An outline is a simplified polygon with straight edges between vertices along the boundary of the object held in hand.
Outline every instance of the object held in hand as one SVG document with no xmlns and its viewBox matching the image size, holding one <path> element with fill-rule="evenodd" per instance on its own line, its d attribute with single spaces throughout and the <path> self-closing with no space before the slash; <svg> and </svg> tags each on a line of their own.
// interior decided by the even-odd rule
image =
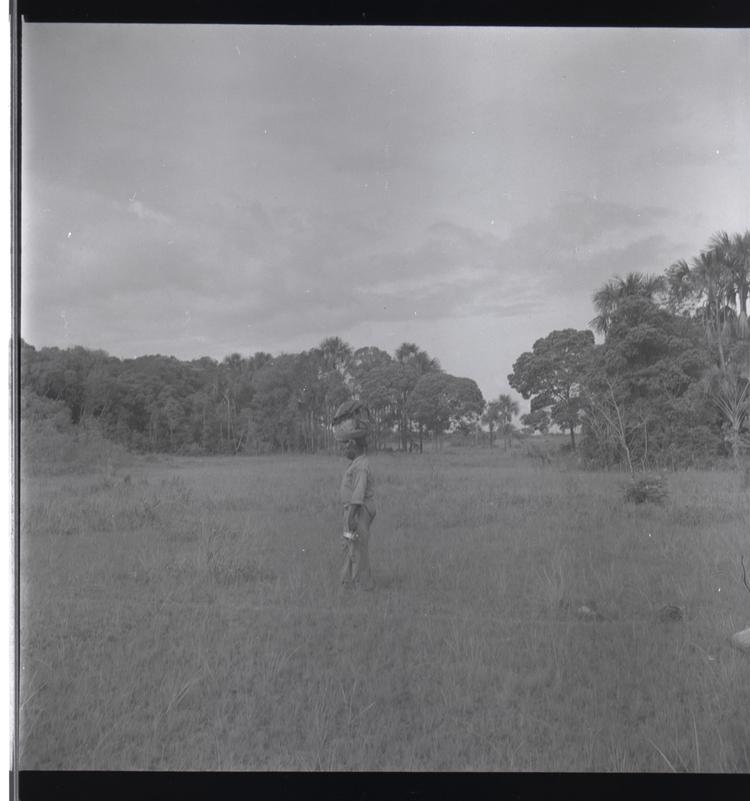
<svg viewBox="0 0 750 801">
<path fill-rule="evenodd" d="M 357 539 L 357 535 L 356 532 L 346 531 L 343 533 L 343 537 L 347 540 L 352 541 Z"/>
<path fill-rule="evenodd" d="M 336 411 L 332 422 L 334 438 L 341 443 L 351 440 L 365 440 L 370 428 L 370 421 L 369 410 L 360 401 L 350 400 L 340 405 Z"/>
</svg>

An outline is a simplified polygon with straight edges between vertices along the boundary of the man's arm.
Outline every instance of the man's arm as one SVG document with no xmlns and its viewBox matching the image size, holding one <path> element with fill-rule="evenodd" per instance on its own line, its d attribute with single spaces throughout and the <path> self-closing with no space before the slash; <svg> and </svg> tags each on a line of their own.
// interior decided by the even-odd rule
<svg viewBox="0 0 750 801">
<path fill-rule="evenodd" d="M 355 531 L 356 520 L 359 513 L 360 509 L 364 503 L 365 494 L 368 478 L 367 470 L 360 467 L 357 471 L 354 486 L 352 491 L 347 524 L 349 531 Z"/>
<path fill-rule="evenodd" d="M 356 503 L 350 503 L 349 508 L 347 523 L 347 531 L 353 532 L 356 530 L 355 525 L 358 514 L 362 504 Z"/>
</svg>

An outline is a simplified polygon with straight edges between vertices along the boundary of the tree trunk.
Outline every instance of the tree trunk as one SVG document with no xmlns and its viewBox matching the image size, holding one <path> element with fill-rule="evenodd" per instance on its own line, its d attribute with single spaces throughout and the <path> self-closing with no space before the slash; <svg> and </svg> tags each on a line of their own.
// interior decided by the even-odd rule
<svg viewBox="0 0 750 801">
<path fill-rule="evenodd" d="M 732 422 L 731 437 L 730 442 L 731 446 L 734 469 L 739 471 L 740 467 L 740 460 L 741 438 L 740 430 L 742 422 L 738 415 Z"/>
<path fill-rule="evenodd" d="M 570 428 L 571 448 L 574 452 L 576 448 L 576 447 L 574 431 L 574 426 L 571 425 Z"/>
</svg>

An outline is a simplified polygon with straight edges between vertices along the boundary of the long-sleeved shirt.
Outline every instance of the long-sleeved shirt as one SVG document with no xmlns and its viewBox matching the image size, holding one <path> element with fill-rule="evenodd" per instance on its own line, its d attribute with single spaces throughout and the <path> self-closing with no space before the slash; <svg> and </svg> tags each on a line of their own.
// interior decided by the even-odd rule
<svg viewBox="0 0 750 801">
<path fill-rule="evenodd" d="M 374 513 L 374 483 L 366 455 L 360 455 L 353 460 L 345 472 L 342 480 L 340 494 L 342 503 L 345 507 L 351 504 L 360 504 L 365 506 L 369 512 Z"/>
</svg>

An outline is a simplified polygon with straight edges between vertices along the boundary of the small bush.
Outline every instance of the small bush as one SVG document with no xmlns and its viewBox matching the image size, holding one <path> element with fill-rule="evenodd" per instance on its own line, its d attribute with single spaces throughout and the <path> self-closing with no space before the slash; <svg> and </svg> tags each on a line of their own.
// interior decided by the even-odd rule
<svg viewBox="0 0 750 801">
<path fill-rule="evenodd" d="M 37 395 L 29 391 L 23 391 L 21 398 L 21 417 L 20 421 L 21 453 L 24 475 L 81 472 L 94 469 L 101 470 L 109 481 L 114 470 L 133 462 L 132 456 L 125 447 L 106 438 L 98 420 L 87 419 L 73 425 L 68 409 L 62 401 L 55 401 Z"/>
<path fill-rule="evenodd" d="M 666 480 L 663 476 L 653 475 L 649 475 L 638 478 L 634 478 L 632 483 L 627 488 L 625 494 L 626 501 L 632 502 L 638 504 L 648 502 L 660 504 L 664 502 L 667 496 L 667 489 Z"/>
</svg>

